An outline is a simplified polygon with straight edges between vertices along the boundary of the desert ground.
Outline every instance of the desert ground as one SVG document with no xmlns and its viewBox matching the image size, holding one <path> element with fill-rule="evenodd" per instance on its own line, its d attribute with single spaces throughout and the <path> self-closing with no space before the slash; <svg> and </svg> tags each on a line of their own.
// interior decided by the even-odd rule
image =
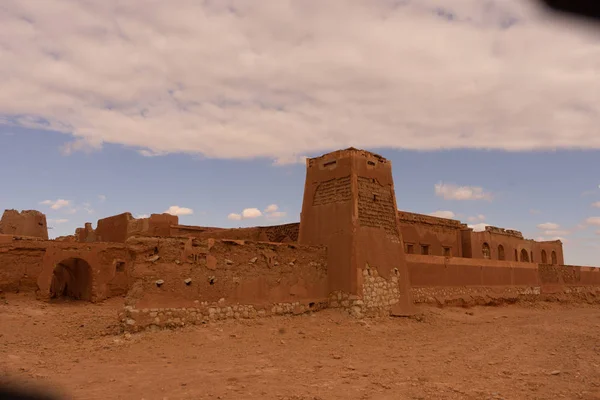
<svg viewBox="0 0 600 400">
<path fill-rule="evenodd" d="M 357 320 L 337 310 L 328 310 L 305 316 L 268 318 L 245 321 L 224 321 L 170 331 L 134 334 L 119 333 L 116 316 L 124 299 L 114 299 L 100 304 L 66 301 L 50 304 L 36 301 L 32 294 L 7 294 L 0 301 L 0 365 L 3 383 L 17 382 L 26 386 L 51 388 L 66 399 L 411 399 L 600 399 L 600 306 L 581 304 L 530 303 L 492 307 L 456 308 L 419 307 L 420 316 L 411 318 L 385 318 Z"/>
</svg>

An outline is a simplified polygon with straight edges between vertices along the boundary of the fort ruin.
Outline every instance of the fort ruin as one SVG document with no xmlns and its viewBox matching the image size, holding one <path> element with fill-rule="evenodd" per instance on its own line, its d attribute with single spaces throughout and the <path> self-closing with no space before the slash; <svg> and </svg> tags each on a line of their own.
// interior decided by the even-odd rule
<svg viewBox="0 0 600 400">
<path fill-rule="evenodd" d="M 37 211 L 6 211 L 0 222 L 0 291 L 35 291 L 40 300 L 66 297 L 95 302 L 117 296 L 125 296 L 125 306 L 119 318 L 126 331 L 180 326 L 230 318 L 237 319 L 286 314 L 300 314 L 325 308 L 342 308 L 357 317 L 372 315 L 412 315 L 417 303 L 457 304 L 540 299 L 555 296 L 596 296 L 600 291 L 600 268 L 565 265 L 561 241 L 540 242 L 527 239 L 518 231 L 489 227 L 477 233 L 460 221 L 398 211 L 390 161 L 370 152 L 349 148 L 306 160 L 307 171 L 300 222 L 283 225 L 233 229 L 180 225 L 177 216 L 162 213 L 139 219 L 125 213 L 98 220 L 95 230 L 89 222 L 72 235 L 49 240 L 45 216 Z"/>
</svg>

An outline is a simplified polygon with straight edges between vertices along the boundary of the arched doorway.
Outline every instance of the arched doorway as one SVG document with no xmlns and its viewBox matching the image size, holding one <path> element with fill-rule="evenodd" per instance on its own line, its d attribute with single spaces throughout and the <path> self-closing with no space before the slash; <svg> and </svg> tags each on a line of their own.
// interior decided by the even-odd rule
<svg viewBox="0 0 600 400">
<path fill-rule="evenodd" d="M 488 243 L 483 243 L 482 248 L 482 250 L 483 258 L 488 259 L 492 258 L 491 257 L 490 247 Z"/>
<path fill-rule="evenodd" d="M 520 255 L 520 261 L 523 262 L 529 262 L 529 255 L 526 249 L 522 249 Z"/>
<path fill-rule="evenodd" d="M 501 245 L 498 245 L 498 259 L 501 260 L 505 260 L 505 254 L 503 245 L 499 244 Z"/>
<path fill-rule="evenodd" d="M 547 254 L 545 250 L 542 250 L 541 255 L 541 260 L 542 264 L 547 264 Z"/>
<path fill-rule="evenodd" d="M 554 251 L 552 251 L 551 255 L 551 259 L 552 265 L 556 265 L 557 263 L 557 259 L 556 252 Z"/>
<path fill-rule="evenodd" d="M 90 265 L 84 260 L 79 258 L 70 258 L 62 261 L 55 266 L 53 273 L 50 289 L 50 298 L 56 298 L 67 297 L 79 300 L 91 300 L 92 284 L 92 273 Z"/>
</svg>

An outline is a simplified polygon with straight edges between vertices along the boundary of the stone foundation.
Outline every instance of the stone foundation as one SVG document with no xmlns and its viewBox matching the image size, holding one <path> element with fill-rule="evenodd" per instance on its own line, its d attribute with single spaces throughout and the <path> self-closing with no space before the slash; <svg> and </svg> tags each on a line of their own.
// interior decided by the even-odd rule
<svg viewBox="0 0 600 400">
<path fill-rule="evenodd" d="M 278 303 L 268 306 L 243 305 L 239 304 L 227 305 L 223 299 L 216 303 L 198 302 L 197 307 L 185 308 L 150 308 L 138 309 L 132 306 L 126 306 L 119 315 L 123 330 L 127 332 L 139 332 L 145 330 L 156 330 L 183 327 L 187 325 L 205 324 L 212 321 L 232 319 L 252 319 L 280 315 L 298 315 L 327 308 L 327 301 L 283 303 Z"/>
</svg>

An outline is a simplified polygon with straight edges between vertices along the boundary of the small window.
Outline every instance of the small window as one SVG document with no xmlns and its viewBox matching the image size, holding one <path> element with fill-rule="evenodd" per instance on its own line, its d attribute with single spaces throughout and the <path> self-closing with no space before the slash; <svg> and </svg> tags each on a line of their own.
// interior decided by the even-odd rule
<svg viewBox="0 0 600 400">
<path fill-rule="evenodd" d="M 443 255 L 446 257 L 451 257 L 452 255 L 451 251 L 451 247 L 443 247 Z"/>
<path fill-rule="evenodd" d="M 545 250 L 542 250 L 541 255 L 541 261 L 543 264 L 547 264 L 547 254 Z"/>
<path fill-rule="evenodd" d="M 421 255 L 429 255 L 429 245 L 421 245 Z"/>
<path fill-rule="evenodd" d="M 530 261 L 533 262 L 534 262 L 534 260 L 533 251 L 530 251 Z"/>
<path fill-rule="evenodd" d="M 124 272 L 125 270 L 125 262 L 121 261 L 117 261 L 116 264 L 116 272 Z"/>
<path fill-rule="evenodd" d="M 367 161 L 367 164 L 371 166 L 375 166 L 376 165 L 375 162 L 371 161 Z"/>
<path fill-rule="evenodd" d="M 557 256 L 555 251 L 552 251 L 551 254 L 551 261 L 552 265 L 556 265 L 557 263 Z"/>
<path fill-rule="evenodd" d="M 498 245 L 498 260 L 505 260 L 505 254 L 503 245 L 499 244 L 501 245 Z"/>
<path fill-rule="evenodd" d="M 516 248 L 514 251 L 514 255 L 515 261 L 519 261 L 518 254 L 518 252 Z"/>
<path fill-rule="evenodd" d="M 412 244 L 405 244 L 405 252 L 408 254 L 414 254 L 414 245 Z"/>
</svg>

